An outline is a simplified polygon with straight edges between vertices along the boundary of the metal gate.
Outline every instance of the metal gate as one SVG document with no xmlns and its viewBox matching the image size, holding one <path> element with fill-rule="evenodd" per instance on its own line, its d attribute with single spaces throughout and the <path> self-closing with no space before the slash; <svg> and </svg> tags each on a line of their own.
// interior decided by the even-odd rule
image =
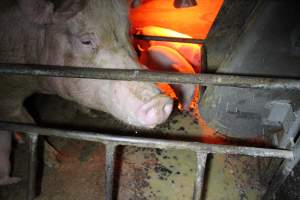
<svg viewBox="0 0 300 200">
<path fill-rule="evenodd" d="M 282 163 L 279 171 L 278 171 L 272 184 L 264 199 L 271 198 L 271 196 L 281 185 L 300 159 L 300 138 L 292 149 L 274 149 L 237 146 L 204 144 L 197 142 L 191 142 L 175 140 L 155 139 L 136 137 L 115 136 L 104 133 L 96 133 L 54 129 L 38 127 L 33 125 L 29 125 L 4 122 L 0 122 L 0 130 L 4 130 L 27 133 L 29 139 L 30 157 L 28 164 L 28 179 L 27 200 L 33 200 L 35 196 L 35 185 L 37 158 L 37 141 L 39 135 L 48 136 L 52 136 L 103 143 L 106 147 L 106 177 L 105 200 L 109 200 L 113 199 L 113 188 L 114 164 L 116 147 L 122 145 L 151 148 L 170 149 L 181 149 L 190 150 L 196 153 L 197 157 L 196 177 L 194 187 L 193 200 L 201 200 L 207 154 L 235 154 L 252 156 L 257 157 L 269 157 L 286 159 Z M 296 79 L 292 79 L 265 77 L 216 74 L 205 74 L 197 75 L 187 74 L 154 72 L 142 70 L 101 69 L 97 68 L 79 67 L 69 67 L 38 65 L 0 64 L 0 75 L 7 75 L 47 76 L 59 77 L 80 78 L 116 80 L 154 82 L 163 82 L 177 84 L 189 83 L 190 84 L 199 84 L 205 86 L 213 85 L 216 86 L 225 86 L 245 88 L 251 88 L 285 90 L 300 90 L 300 80 Z"/>
</svg>

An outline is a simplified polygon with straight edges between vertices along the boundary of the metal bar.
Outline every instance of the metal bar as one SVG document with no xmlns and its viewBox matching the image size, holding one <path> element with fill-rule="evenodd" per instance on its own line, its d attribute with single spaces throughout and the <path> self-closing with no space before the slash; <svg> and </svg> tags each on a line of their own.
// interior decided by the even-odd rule
<svg viewBox="0 0 300 200">
<path fill-rule="evenodd" d="M 271 183 L 266 193 L 265 194 L 263 199 L 269 200 L 274 199 L 275 196 L 277 192 L 288 177 L 296 165 L 299 163 L 300 159 L 300 139 L 299 137 L 293 149 L 295 159 L 291 160 L 284 160 L 281 165 L 277 172 L 272 179 Z"/>
<path fill-rule="evenodd" d="M 111 200 L 114 198 L 113 195 L 114 178 L 115 155 L 116 149 L 116 145 L 109 143 L 111 144 L 106 144 L 106 154 L 105 175 L 105 200 Z"/>
<path fill-rule="evenodd" d="M 33 125 L 29 125 L 14 123 L 0 122 L 0 130 L 17 131 L 26 133 L 27 132 L 31 132 L 47 136 L 54 136 L 72 139 L 105 143 L 113 143 L 117 145 L 125 145 L 140 147 L 150 148 L 171 149 L 185 149 L 197 152 L 222 154 L 224 153 L 229 154 L 244 155 L 266 157 L 272 157 L 288 159 L 294 159 L 294 155 L 292 151 L 287 150 L 275 149 L 259 148 L 251 147 L 235 146 L 227 145 L 205 144 L 197 142 L 192 142 L 175 140 L 134 137 L 104 134 L 89 132 L 84 132 L 65 130 L 38 127 Z"/>
<path fill-rule="evenodd" d="M 0 64 L 0 74 L 7 75 L 19 75 L 42 76 L 62 77 L 73 78 L 84 78 L 95 79 L 116 80 L 133 81 L 156 82 L 163 82 L 175 84 L 199 84 L 205 86 L 213 85 L 218 86 L 224 86 L 244 88 L 269 89 L 294 90 L 300 90 L 300 79 L 276 78 L 272 78 L 253 76 L 227 75 L 223 74 L 186 74 L 171 72 L 156 72 L 144 70 L 124 69 L 106 69 L 100 68 L 56 66 L 42 65 L 33 65 L 11 64 Z"/>
<path fill-rule="evenodd" d="M 32 200 L 35 198 L 36 194 L 36 182 L 37 164 L 37 149 L 38 135 L 36 134 L 30 134 L 32 133 L 28 134 L 29 144 L 29 157 L 30 155 L 28 162 L 28 175 L 27 196 L 27 200 Z"/>
<path fill-rule="evenodd" d="M 195 184 L 194 185 L 194 189 L 193 200 L 201 200 L 202 196 L 203 187 L 205 179 L 204 174 L 205 176 L 205 171 L 207 158 L 207 154 L 202 152 L 198 152 L 196 153 L 197 159 L 196 176 Z"/>
<path fill-rule="evenodd" d="M 134 38 L 137 39 L 149 41 L 159 41 L 172 42 L 189 43 L 198 44 L 202 44 L 206 41 L 202 39 L 185 38 L 172 37 L 158 36 L 139 35 L 133 35 Z"/>
</svg>

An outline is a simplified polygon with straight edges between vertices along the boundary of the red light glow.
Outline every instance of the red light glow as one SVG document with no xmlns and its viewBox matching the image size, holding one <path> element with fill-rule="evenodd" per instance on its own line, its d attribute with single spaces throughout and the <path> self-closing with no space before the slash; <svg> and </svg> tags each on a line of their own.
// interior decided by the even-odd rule
<svg viewBox="0 0 300 200">
<path fill-rule="evenodd" d="M 222 5 L 224 0 L 198 0 L 197 5 L 192 7 L 178 9 L 173 7 L 174 0 L 141 0 L 141 5 L 131 9 L 129 15 L 131 23 L 131 33 L 152 36 L 159 36 L 183 38 L 189 38 L 206 39 L 208 33 Z M 183 73 L 201 73 L 202 45 L 198 44 L 193 44 L 174 42 L 151 41 L 136 40 L 132 41 L 140 56 L 140 62 L 152 70 L 171 70 Z M 225 143 L 224 138 L 217 135 L 215 130 L 209 127 L 200 115 L 198 108 L 198 103 L 200 95 L 200 90 L 199 86 L 195 86 L 194 91 L 194 95 L 189 105 L 190 110 L 193 110 L 193 114 L 198 123 L 202 133 L 202 141 L 209 143 Z M 157 83 L 158 87 L 165 93 L 174 99 L 178 99 L 174 91 L 171 86 L 165 83 Z M 179 102 L 178 108 L 181 110 L 185 107 Z M 157 55 L 158 60 L 149 57 Z M 165 62 L 170 64 L 163 66 Z M 162 65 L 157 64 L 162 62 Z M 160 58 L 166 60 L 160 60 Z"/>
<path fill-rule="evenodd" d="M 174 31 L 192 36 L 194 38 L 205 39 L 223 3 L 223 0 L 199 0 L 197 6 L 186 8 L 176 9 L 173 5 L 174 0 L 142 0 L 142 4 L 136 8 L 132 8 L 130 12 L 130 20 L 132 24 L 132 29 L 135 30 L 138 28 L 149 26 L 154 26 L 166 28 L 174 30 Z"/>
</svg>

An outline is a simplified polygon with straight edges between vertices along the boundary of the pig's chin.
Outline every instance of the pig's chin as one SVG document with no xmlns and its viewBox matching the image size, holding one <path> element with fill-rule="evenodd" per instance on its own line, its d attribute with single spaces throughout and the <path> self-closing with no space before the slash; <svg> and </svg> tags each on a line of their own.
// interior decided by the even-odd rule
<svg viewBox="0 0 300 200">
<path fill-rule="evenodd" d="M 144 124 L 140 124 L 142 123 L 135 121 L 137 122 L 129 122 L 129 123 L 127 122 L 130 126 L 134 128 L 145 129 L 153 129 L 159 125 L 165 122 L 162 122 L 158 124 L 150 124 L 148 125 Z"/>
<path fill-rule="evenodd" d="M 148 125 L 136 124 L 132 124 L 131 126 L 136 128 L 145 129 L 154 129 L 155 127 L 159 125 L 159 124 L 152 125 Z"/>
</svg>

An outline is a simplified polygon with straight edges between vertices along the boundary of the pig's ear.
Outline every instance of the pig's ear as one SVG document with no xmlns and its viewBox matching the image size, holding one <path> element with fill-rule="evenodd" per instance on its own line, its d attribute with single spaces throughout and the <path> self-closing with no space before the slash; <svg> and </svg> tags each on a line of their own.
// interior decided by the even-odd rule
<svg viewBox="0 0 300 200">
<path fill-rule="evenodd" d="M 71 18 L 77 14 L 78 12 L 84 8 L 86 0 L 65 0 L 61 3 L 60 3 L 58 8 L 55 8 L 56 3 L 54 2 L 60 2 L 56 0 L 53 0 L 52 2 L 45 0 L 18 0 L 18 3 L 21 10 L 24 15 L 32 22 L 38 24 L 44 25 L 49 24 L 53 24 L 64 21 Z"/>
</svg>

